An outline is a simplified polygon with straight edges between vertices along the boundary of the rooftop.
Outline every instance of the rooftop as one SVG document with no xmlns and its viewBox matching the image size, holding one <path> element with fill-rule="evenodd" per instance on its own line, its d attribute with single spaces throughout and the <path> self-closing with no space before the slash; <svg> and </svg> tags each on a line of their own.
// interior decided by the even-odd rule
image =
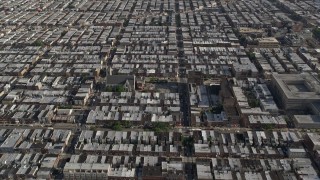
<svg viewBox="0 0 320 180">
<path fill-rule="evenodd" d="M 320 100 L 320 82 L 318 78 L 311 74 L 272 74 L 273 79 L 278 85 L 284 93 L 287 99 L 305 99 Z"/>
</svg>

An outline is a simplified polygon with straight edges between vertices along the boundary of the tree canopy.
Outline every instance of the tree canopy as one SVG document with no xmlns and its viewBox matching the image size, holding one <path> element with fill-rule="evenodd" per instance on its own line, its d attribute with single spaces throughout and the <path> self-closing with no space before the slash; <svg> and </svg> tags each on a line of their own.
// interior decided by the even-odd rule
<svg viewBox="0 0 320 180">
<path fill-rule="evenodd" d="M 313 31 L 313 33 L 315 37 L 316 38 L 320 40 L 320 28 L 315 28 Z"/>
</svg>

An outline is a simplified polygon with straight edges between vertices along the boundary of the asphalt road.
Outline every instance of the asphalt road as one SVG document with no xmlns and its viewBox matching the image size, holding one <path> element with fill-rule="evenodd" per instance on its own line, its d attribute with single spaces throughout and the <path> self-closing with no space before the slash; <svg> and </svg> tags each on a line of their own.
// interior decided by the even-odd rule
<svg viewBox="0 0 320 180">
<path fill-rule="evenodd" d="M 178 132 L 189 131 L 209 130 L 213 130 L 219 132 L 224 132 L 226 133 L 252 131 L 257 131 L 262 129 L 256 129 L 240 127 L 197 127 L 189 126 L 189 118 L 185 118 L 184 123 L 187 126 L 181 127 L 175 127 L 172 131 Z M 0 125 L 0 129 L 67 129 L 75 132 L 79 130 L 91 129 L 84 126 L 80 127 L 75 124 L 67 124 L 67 123 L 63 125 L 63 126 L 59 124 L 58 125 L 54 125 L 51 127 L 46 127 L 38 125 L 18 125 L 16 124 Z M 316 130 L 313 130 L 301 129 L 297 128 L 291 129 L 286 128 L 283 128 L 279 129 L 272 129 L 275 131 L 293 131 L 308 132 L 312 132 Z M 136 128 L 132 129 L 124 129 L 124 131 L 144 131 L 144 129 L 140 128 Z M 97 130 L 108 131 L 111 129 L 105 128 L 96 128 Z M 188 117 L 188 115 L 185 115 L 185 112 L 183 116 Z M 184 105 L 187 109 L 189 107 L 185 105 Z"/>
<path fill-rule="evenodd" d="M 190 117 L 190 112 L 189 95 L 188 84 L 186 83 L 181 83 L 179 84 L 179 88 L 180 100 L 181 110 L 183 114 L 182 119 L 182 125 L 187 127 L 190 126 L 191 126 Z"/>
</svg>

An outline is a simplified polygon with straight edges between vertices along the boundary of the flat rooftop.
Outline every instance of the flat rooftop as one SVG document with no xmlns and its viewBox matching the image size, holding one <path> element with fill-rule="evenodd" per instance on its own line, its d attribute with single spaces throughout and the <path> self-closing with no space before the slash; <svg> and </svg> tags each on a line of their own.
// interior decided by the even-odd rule
<svg viewBox="0 0 320 180">
<path fill-rule="evenodd" d="M 261 42 L 264 43 L 268 43 L 273 42 L 274 43 L 278 43 L 278 40 L 276 38 L 272 37 L 266 37 L 264 38 L 259 38 L 258 40 L 261 44 Z"/>
<path fill-rule="evenodd" d="M 281 88 L 285 95 L 287 99 L 300 99 L 304 100 L 305 99 L 309 99 L 320 100 L 320 81 L 314 76 L 310 74 L 273 74 L 273 79 L 277 85 Z"/>
<path fill-rule="evenodd" d="M 294 115 L 294 119 L 295 119 L 297 123 L 302 124 L 311 124 L 316 125 L 316 123 L 319 127 L 320 123 L 320 116 L 318 115 Z"/>
</svg>

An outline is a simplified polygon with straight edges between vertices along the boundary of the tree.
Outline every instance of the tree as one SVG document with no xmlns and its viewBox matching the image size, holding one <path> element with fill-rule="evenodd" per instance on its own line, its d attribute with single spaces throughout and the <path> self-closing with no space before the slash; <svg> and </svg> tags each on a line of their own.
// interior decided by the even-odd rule
<svg viewBox="0 0 320 180">
<path fill-rule="evenodd" d="M 250 60 L 256 60 L 255 53 L 250 51 L 251 52 L 247 52 L 247 55 Z"/>
<path fill-rule="evenodd" d="M 127 20 L 126 18 L 123 22 L 123 27 L 124 27 L 128 26 L 129 22 L 128 18 Z"/>
<path fill-rule="evenodd" d="M 274 129 L 275 125 L 273 124 L 265 124 L 263 128 L 266 130 L 270 130 Z"/>
<path fill-rule="evenodd" d="M 120 40 L 121 39 L 121 35 L 116 35 L 115 39 L 116 37 L 116 40 Z"/>
<path fill-rule="evenodd" d="M 92 131 L 96 131 L 98 129 L 94 126 L 91 126 L 90 129 Z"/>
<path fill-rule="evenodd" d="M 218 105 L 214 107 L 211 109 L 212 113 L 216 114 L 220 114 L 223 110 L 223 106 L 220 104 L 218 104 Z"/>
<path fill-rule="evenodd" d="M 300 15 L 296 14 L 292 14 L 288 16 L 295 21 L 302 21 L 303 19 Z"/>
<path fill-rule="evenodd" d="M 313 30 L 313 34 L 315 37 L 316 38 L 319 40 L 320 40 L 320 28 L 316 28 Z"/>
<path fill-rule="evenodd" d="M 210 135 L 207 140 L 208 140 L 208 143 L 211 148 L 212 145 L 212 139 L 211 135 Z"/>
<path fill-rule="evenodd" d="M 179 14 L 177 14 L 175 20 L 176 18 L 176 23 L 177 27 L 180 27 L 181 25 L 181 18 Z"/>
<path fill-rule="evenodd" d="M 192 147 L 194 144 L 194 138 L 191 136 L 187 137 L 183 137 L 182 139 L 182 142 L 183 146 L 188 147 Z"/>
<path fill-rule="evenodd" d="M 129 121 L 121 121 L 121 125 L 125 128 L 130 128 L 132 125 L 133 124 Z"/>
<path fill-rule="evenodd" d="M 170 124 L 165 122 L 152 122 L 150 126 L 147 128 L 149 129 L 156 132 L 168 132 L 171 128 Z"/>
<path fill-rule="evenodd" d="M 246 37 L 245 37 L 241 35 L 239 37 L 239 41 L 241 45 L 246 46 L 247 45 L 247 41 Z"/>
<path fill-rule="evenodd" d="M 149 81 L 152 83 L 156 82 L 158 79 L 154 77 L 150 77 Z"/>
<path fill-rule="evenodd" d="M 234 34 L 238 37 L 240 36 L 240 33 L 238 29 L 234 28 L 233 30 Z"/>
<path fill-rule="evenodd" d="M 248 102 L 249 106 L 253 108 L 261 106 L 260 105 L 260 101 L 257 99 L 249 99 Z"/>
<path fill-rule="evenodd" d="M 68 6 L 69 9 L 74 9 L 75 7 L 71 2 Z"/>
<path fill-rule="evenodd" d="M 120 85 L 119 85 L 115 87 L 115 92 L 124 92 L 125 90 L 124 86 Z"/>
<path fill-rule="evenodd" d="M 112 92 L 113 90 L 111 86 L 107 86 L 106 89 L 107 92 Z"/>
<path fill-rule="evenodd" d="M 111 130 L 120 131 L 124 128 L 123 127 L 122 124 L 119 122 L 115 122 L 111 128 L 113 129 Z"/>
<path fill-rule="evenodd" d="M 62 37 L 69 31 L 64 30 L 66 31 L 61 32 L 61 37 Z"/>
<path fill-rule="evenodd" d="M 119 85 L 115 87 L 109 86 L 106 87 L 106 91 L 109 92 L 125 92 L 126 91 L 124 86 L 120 85 Z"/>
<path fill-rule="evenodd" d="M 33 41 L 35 42 L 31 45 L 36 46 L 40 46 L 40 47 L 44 46 L 44 43 L 40 40 L 35 40 L 37 41 Z"/>
<path fill-rule="evenodd" d="M 106 77 L 107 71 L 106 73 L 106 69 L 102 68 L 104 69 L 101 69 L 99 74 L 101 78 L 102 77 Z"/>
</svg>

